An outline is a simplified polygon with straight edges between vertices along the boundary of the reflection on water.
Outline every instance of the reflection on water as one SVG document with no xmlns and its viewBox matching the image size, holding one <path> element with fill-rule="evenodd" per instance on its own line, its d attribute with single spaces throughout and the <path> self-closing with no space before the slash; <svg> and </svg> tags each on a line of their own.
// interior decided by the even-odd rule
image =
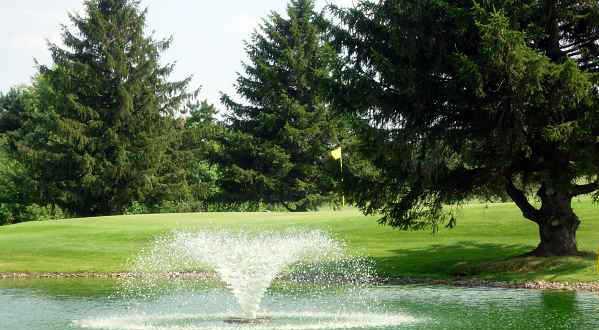
<svg viewBox="0 0 599 330">
<path fill-rule="evenodd" d="M 274 318 L 272 323 L 247 328 L 250 329 L 349 329 L 358 327 L 364 329 L 599 329 L 599 295 L 589 293 L 519 290 L 409 286 L 368 287 L 359 292 L 339 290 L 330 290 L 318 296 L 305 292 L 274 289 L 266 296 L 264 313 Z M 235 300 L 224 288 L 204 288 L 189 292 L 180 292 L 148 299 L 133 300 L 110 295 L 113 287 L 109 282 L 71 281 L 14 282 L 0 281 L 0 329 L 5 330 L 124 329 L 147 329 L 158 330 L 181 329 L 240 329 L 224 323 L 222 319 L 239 311 Z"/>
<path fill-rule="evenodd" d="M 587 307 L 587 313 L 592 313 L 588 306 L 585 306 L 584 302 L 580 303 L 578 301 L 578 296 L 576 292 L 541 292 L 541 298 L 543 305 L 543 309 L 557 318 L 565 320 L 569 320 L 584 319 L 585 309 Z"/>
</svg>

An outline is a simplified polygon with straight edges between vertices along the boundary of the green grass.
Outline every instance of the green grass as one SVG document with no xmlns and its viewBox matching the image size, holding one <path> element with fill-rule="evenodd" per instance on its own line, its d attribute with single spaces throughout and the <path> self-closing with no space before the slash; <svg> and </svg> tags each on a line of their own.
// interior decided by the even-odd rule
<svg viewBox="0 0 599 330">
<path fill-rule="evenodd" d="M 575 201 L 574 206 L 582 221 L 578 236 L 579 248 L 590 253 L 585 257 L 555 258 L 513 258 L 533 249 L 538 241 L 537 226 L 523 219 L 519 211 L 511 204 L 474 204 L 465 206 L 459 213 L 458 227 L 452 230 L 444 229 L 435 235 L 428 232 L 401 232 L 377 224 L 375 217 L 364 217 L 356 210 L 310 213 L 224 213 L 124 216 L 27 223 L 0 227 L 0 272 L 107 272 L 126 271 L 127 261 L 133 257 L 156 236 L 178 228 L 190 229 L 215 228 L 254 230 L 277 230 L 289 228 L 323 229 L 346 241 L 354 253 L 371 256 L 377 263 L 380 273 L 386 276 L 406 276 L 444 279 L 462 275 L 498 280 L 511 280 L 592 281 L 599 280 L 595 267 L 595 252 L 599 247 L 599 210 L 589 201 Z"/>
</svg>

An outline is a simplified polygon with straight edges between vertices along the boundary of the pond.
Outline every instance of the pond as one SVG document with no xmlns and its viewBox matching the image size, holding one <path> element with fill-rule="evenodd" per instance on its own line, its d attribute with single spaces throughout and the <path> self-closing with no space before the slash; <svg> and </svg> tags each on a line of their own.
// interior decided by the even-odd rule
<svg viewBox="0 0 599 330">
<path fill-rule="evenodd" d="M 274 285 L 265 296 L 260 313 L 271 321 L 254 324 L 233 324 L 224 322 L 239 312 L 236 300 L 226 289 L 218 286 L 206 286 L 187 291 L 181 290 L 143 297 L 130 297 L 120 294 L 118 284 L 111 281 L 89 280 L 29 280 L 14 281 L 2 280 L 0 284 L 0 330 L 62 330 L 66 329 L 147 330 L 238 329 L 476 329 L 599 329 L 599 295 L 589 293 L 506 289 L 462 288 L 435 286 L 375 286 L 347 289 L 342 287 L 316 291 Z"/>
</svg>

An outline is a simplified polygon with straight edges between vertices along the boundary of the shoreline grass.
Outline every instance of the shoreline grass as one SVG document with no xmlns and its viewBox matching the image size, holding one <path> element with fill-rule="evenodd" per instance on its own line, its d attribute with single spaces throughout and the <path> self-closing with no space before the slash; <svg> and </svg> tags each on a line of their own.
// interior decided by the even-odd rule
<svg viewBox="0 0 599 330">
<path fill-rule="evenodd" d="M 127 272 L 127 263 L 156 237 L 177 229 L 190 230 L 214 229 L 243 230 L 321 229 L 331 233 L 334 237 L 344 240 L 352 252 L 374 258 L 381 276 L 395 278 L 405 277 L 434 279 L 475 278 L 489 280 L 523 282 L 527 281 L 590 282 L 599 280 L 594 253 L 599 247 L 599 211 L 590 200 L 576 200 L 573 205 L 582 222 L 578 235 L 579 249 L 588 253 L 580 257 L 552 258 L 515 258 L 534 248 L 538 242 L 537 225 L 522 218 L 518 209 L 510 203 L 490 204 L 469 204 L 458 212 L 458 228 L 444 229 L 434 235 L 430 232 L 402 232 L 377 224 L 376 217 L 363 216 L 357 210 L 329 211 L 309 213 L 225 213 L 171 214 L 106 217 L 26 223 L 0 227 L 0 273 L 18 272 L 35 273 L 106 273 Z"/>
</svg>

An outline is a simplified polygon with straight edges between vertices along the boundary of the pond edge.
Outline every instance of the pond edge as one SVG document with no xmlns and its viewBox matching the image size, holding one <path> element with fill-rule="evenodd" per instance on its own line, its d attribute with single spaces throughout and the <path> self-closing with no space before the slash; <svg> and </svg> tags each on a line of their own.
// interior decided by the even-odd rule
<svg viewBox="0 0 599 330">
<path fill-rule="evenodd" d="M 521 289 L 544 290 L 559 290 L 593 292 L 599 292 L 599 281 L 591 282 L 557 282 L 540 280 L 536 281 L 495 281 L 473 278 L 433 279 L 428 278 L 406 277 L 398 277 L 394 278 L 383 278 L 376 280 L 374 284 L 387 285 L 417 285 L 440 286 L 452 286 L 456 287 Z M 22 279 L 120 279 L 135 277 L 139 275 L 131 272 L 39 272 L 0 272 L 0 280 L 5 279 L 15 280 Z M 169 272 L 161 275 L 167 278 L 216 280 L 217 276 L 213 273 L 209 272 Z"/>
</svg>

